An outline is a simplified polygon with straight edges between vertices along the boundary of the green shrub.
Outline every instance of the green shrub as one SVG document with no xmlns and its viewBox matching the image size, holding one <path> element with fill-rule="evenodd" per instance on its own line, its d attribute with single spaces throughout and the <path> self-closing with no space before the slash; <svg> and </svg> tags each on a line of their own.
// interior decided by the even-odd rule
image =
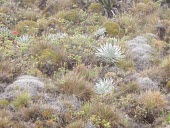
<svg viewBox="0 0 170 128">
<path fill-rule="evenodd" d="M 114 127 L 112 128 L 116 127 L 121 124 L 120 117 L 119 113 L 114 109 L 108 105 L 104 103 L 100 103 L 102 102 L 98 103 L 93 103 L 91 104 L 87 103 L 82 106 L 82 111 L 84 111 L 84 116 L 87 120 L 88 119 L 90 118 L 90 122 L 91 120 L 95 125 L 96 126 L 102 126 L 100 127 L 105 128 L 105 125 L 109 124 L 109 126 Z"/>
<path fill-rule="evenodd" d="M 20 93 L 14 101 L 13 100 L 13 105 L 18 108 L 23 107 L 27 107 L 29 104 L 31 100 L 30 97 L 31 96 L 27 93 L 21 93 L 21 95 Z"/>
<path fill-rule="evenodd" d="M 117 66 L 126 71 L 133 71 L 134 69 L 134 65 L 132 61 L 128 59 L 129 60 L 124 59 L 120 61 L 119 61 L 117 65 L 119 65 Z"/>
<path fill-rule="evenodd" d="M 112 18 L 113 16 L 113 9 L 116 5 L 117 0 L 97 0 L 104 6 L 105 10 L 105 14 L 108 18 Z"/>
<path fill-rule="evenodd" d="M 60 56 L 55 53 L 52 49 L 45 49 L 39 52 L 40 57 L 39 55 L 39 63 L 43 63 L 47 61 L 51 61 L 52 65 L 53 64 L 57 63 L 58 59 L 60 59 Z"/>
<path fill-rule="evenodd" d="M 166 87 L 168 90 L 169 92 L 170 88 L 170 81 L 168 81 L 166 85 Z"/>
<path fill-rule="evenodd" d="M 170 70 L 170 56 L 168 56 L 162 61 L 161 66 L 162 67 L 166 70 L 167 74 Z"/>
<path fill-rule="evenodd" d="M 91 3 L 91 4 L 88 9 L 89 12 L 98 13 L 103 13 L 104 10 L 101 4 L 99 3 Z"/>
<path fill-rule="evenodd" d="M 25 20 L 23 21 L 19 21 L 17 25 L 16 24 L 16 29 L 19 33 L 20 34 L 28 33 L 28 34 L 32 35 L 38 32 L 38 26 L 36 22 L 34 21 L 29 20 Z"/>
<path fill-rule="evenodd" d="M 17 21 L 26 20 L 31 20 L 35 21 L 42 15 L 36 10 L 28 9 L 26 10 L 21 10 L 17 12 Z"/>
<path fill-rule="evenodd" d="M 40 50 L 37 55 L 39 55 L 35 57 L 38 59 L 38 69 L 47 75 L 53 75 L 54 72 L 59 68 L 63 58 L 62 52 L 61 54 L 60 50 L 59 53 L 57 50 L 57 52 L 52 49 L 48 48 L 45 49 L 41 50 Z"/>
<path fill-rule="evenodd" d="M 48 25 L 48 21 L 44 18 L 40 19 L 37 20 L 39 31 L 40 32 L 42 32 L 47 29 Z"/>
<path fill-rule="evenodd" d="M 118 24 L 114 22 L 113 22 L 109 21 L 111 22 L 106 22 L 103 26 L 105 27 L 103 28 L 107 28 L 106 29 L 108 36 L 113 37 L 115 37 L 120 35 L 120 28 L 119 24 Z"/>
<path fill-rule="evenodd" d="M 73 10 L 66 12 L 64 15 L 64 19 L 70 21 L 75 22 L 73 23 L 77 22 L 77 21 L 79 17 L 78 11 L 74 10 Z"/>
<path fill-rule="evenodd" d="M 0 107 L 5 107 L 9 105 L 9 102 L 6 100 L 0 100 Z"/>
</svg>

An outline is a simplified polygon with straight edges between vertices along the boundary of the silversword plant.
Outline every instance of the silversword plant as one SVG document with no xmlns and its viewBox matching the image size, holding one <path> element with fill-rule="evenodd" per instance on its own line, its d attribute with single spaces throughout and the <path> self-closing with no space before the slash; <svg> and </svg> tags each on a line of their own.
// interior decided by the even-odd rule
<svg viewBox="0 0 170 128">
<path fill-rule="evenodd" d="M 23 35 L 18 38 L 18 42 L 21 43 L 29 44 L 31 41 L 31 36 L 27 35 Z"/>
<path fill-rule="evenodd" d="M 94 34 L 96 37 L 104 36 L 106 32 L 106 29 L 105 28 L 101 28 L 97 30 Z"/>
<path fill-rule="evenodd" d="M 120 47 L 117 45 L 112 45 L 112 43 L 107 43 L 103 45 L 100 45 L 99 49 L 98 47 L 96 52 L 97 53 L 95 53 L 97 57 L 99 57 L 102 61 L 106 61 L 105 62 L 110 64 L 114 64 L 120 60 L 124 58 L 124 56 L 122 52 L 121 47 Z"/>
<path fill-rule="evenodd" d="M 94 90 L 97 94 L 104 95 L 112 92 L 114 88 L 115 82 L 114 84 L 113 79 L 109 78 L 105 78 L 103 79 L 98 79 L 98 80 L 95 85 Z"/>
<path fill-rule="evenodd" d="M 57 33 L 55 34 L 49 34 L 47 37 L 48 40 L 52 43 L 53 43 L 59 39 L 61 39 L 67 36 L 67 34 L 65 33 Z"/>
<path fill-rule="evenodd" d="M 6 27 L 0 27 L 0 34 L 5 35 L 10 35 L 12 33 L 11 30 L 10 30 Z"/>
</svg>

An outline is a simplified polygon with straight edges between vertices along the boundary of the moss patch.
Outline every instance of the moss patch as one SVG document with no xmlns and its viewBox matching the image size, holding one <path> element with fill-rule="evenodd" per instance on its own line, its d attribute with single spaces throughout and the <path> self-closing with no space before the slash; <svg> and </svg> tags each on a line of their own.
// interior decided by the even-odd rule
<svg viewBox="0 0 170 128">
<path fill-rule="evenodd" d="M 120 34 L 120 28 L 119 24 L 118 24 L 114 22 L 106 22 L 103 26 L 105 27 L 103 28 L 107 28 L 106 29 L 108 36 L 113 37 L 119 36 Z"/>
</svg>

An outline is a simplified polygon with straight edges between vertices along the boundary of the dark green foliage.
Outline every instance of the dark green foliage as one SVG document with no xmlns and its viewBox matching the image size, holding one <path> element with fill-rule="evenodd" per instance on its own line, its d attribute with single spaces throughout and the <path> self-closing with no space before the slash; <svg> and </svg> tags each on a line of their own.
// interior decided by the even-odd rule
<svg viewBox="0 0 170 128">
<path fill-rule="evenodd" d="M 105 15 L 107 15 L 110 19 L 114 14 L 113 8 L 117 5 L 117 0 L 98 0 L 103 6 L 105 9 Z"/>
</svg>

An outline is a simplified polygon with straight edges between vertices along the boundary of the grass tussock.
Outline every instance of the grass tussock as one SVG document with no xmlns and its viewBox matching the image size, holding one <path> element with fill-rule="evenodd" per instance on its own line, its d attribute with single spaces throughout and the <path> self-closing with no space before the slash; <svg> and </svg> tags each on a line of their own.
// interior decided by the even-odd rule
<svg viewBox="0 0 170 128">
<path fill-rule="evenodd" d="M 74 95 L 78 98 L 82 100 L 90 100 L 90 99 L 94 93 L 92 89 L 92 84 L 90 82 L 86 81 L 84 77 L 79 74 L 73 73 L 68 73 L 70 74 L 66 74 L 62 79 L 61 77 L 60 84 L 58 86 L 62 93 L 63 92 L 65 94 Z"/>
</svg>

